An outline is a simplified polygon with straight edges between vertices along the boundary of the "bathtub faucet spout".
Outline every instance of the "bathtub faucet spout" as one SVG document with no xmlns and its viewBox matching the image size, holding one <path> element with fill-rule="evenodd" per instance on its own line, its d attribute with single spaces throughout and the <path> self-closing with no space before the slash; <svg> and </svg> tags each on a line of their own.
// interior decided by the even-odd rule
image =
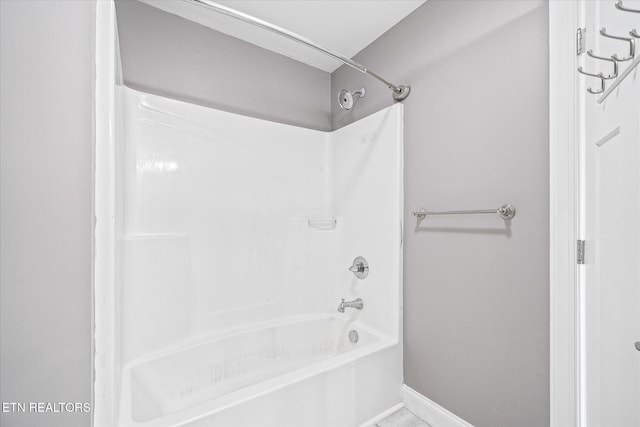
<svg viewBox="0 0 640 427">
<path fill-rule="evenodd" d="M 355 308 L 358 310 L 362 310 L 364 305 L 362 298 L 358 298 L 352 301 L 346 301 L 343 298 L 337 310 L 342 313 L 344 313 L 346 307 L 347 308 Z"/>
</svg>

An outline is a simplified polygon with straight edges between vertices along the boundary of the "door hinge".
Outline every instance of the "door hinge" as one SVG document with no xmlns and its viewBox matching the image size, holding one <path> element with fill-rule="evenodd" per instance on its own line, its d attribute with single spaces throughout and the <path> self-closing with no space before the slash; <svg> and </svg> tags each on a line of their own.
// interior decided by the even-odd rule
<svg viewBox="0 0 640 427">
<path fill-rule="evenodd" d="M 585 262 L 585 241 L 583 240 L 577 240 L 577 264 L 584 264 Z"/>
<path fill-rule="evenodd" d="M 585 51 L 585 36 L 586 28 L 578 28 L 576 34 L 576 51 L 577 55 L 582 55 Z"/>
</svg>

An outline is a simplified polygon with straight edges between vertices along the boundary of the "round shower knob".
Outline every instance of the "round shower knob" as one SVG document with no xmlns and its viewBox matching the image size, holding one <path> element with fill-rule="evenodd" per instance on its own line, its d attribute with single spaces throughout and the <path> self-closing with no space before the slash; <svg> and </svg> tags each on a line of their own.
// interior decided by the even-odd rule
<svg viewBox="0 0 640 427">
<path fill-rule="evenodd" d="M 349 271 L 353 272 L 356 277 L 360 279 L 364 279 L 368 276 L 369 266 L 367 261 L 363 256 L 359 256 L 354 259 L 353 264 L 349 267 Z"/>
</svg>

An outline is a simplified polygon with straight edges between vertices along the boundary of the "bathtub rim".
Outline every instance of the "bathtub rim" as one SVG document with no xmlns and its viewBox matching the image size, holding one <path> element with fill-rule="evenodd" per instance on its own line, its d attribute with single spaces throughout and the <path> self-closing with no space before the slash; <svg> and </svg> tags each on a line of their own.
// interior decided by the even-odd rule
<svg viewBox="0 0 640 427">
<path fill-rule="evenodd" d="M 128 362 L 123 364 L 123 371 L 128 368 L 132 369 L 139 365 L 151 362 L 158 359 L 202 346 L 214 343 L 221 340 L 263 330 L 317 320 L 332 319 L 342 321 L 353 326 L 353 328 L 365 331 L 373 336 L 378 340 L 393 342 L 398 342 L 397 337 L 391 337 L 359 320 L 351 318 L 350 314 L 326 313 L 316 313 L 312 314 L 304 314 L 288 315 L 265 321 L 261 321 L 237 327 L 232 327 L 209 334 L 197 335 L 168 347 L 163 348 L 138 357 Z"/>
<path fill-rule="evenodd" d="M 226 333 L 199 339 L 197 344 L 191 344 L 178 349 L 173 348 L 165 352 L 139 358 L 126 364 L 122 370 L 122 379 L 119 400 L 118 426 L 127 427 L 154 427 L 181 426 L 215 414 L 267 394 L 314 377 L 399 344 L 399 339 L 390 337 L 358 321 L 350 322 L 350 316 L 345 314 L 319 313 L 320 314 L 290 316 Z M 226 339 L 263 330 L 305 322 L 328 319 L 343 320 L 355 329 L 363 330 L 375 337 L 375 341 L 360 348 L 355 348 L 300 368 L 267 379 L 212 399 L 145 421 L 136 421 L 133 417 L 132 390 L 132 372 L 135 367 L 171 355 Z"/>
</svg>

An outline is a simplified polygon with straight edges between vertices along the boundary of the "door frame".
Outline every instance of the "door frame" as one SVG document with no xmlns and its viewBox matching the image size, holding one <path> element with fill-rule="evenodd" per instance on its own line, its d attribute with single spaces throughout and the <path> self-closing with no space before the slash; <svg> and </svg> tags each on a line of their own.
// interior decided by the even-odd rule
<svg viewBox="0 0 640 427">
<path fill-rule="evenodd" d="M 576 51 L 576 32 L 580 22 L 583 1 L 549 1 L 549 85 L 550 167 L 549 172 L 550 198 L 550 427 L 577 427 L 583 424 L 581 397 L 580 334 L 580 291 L 581 275 L 576 256 L 576 243 L 580 235 L 580 143 L 582 137 L 580 129 L 583 108 L 577 72 L 578 58 Z"/>
</svg>

